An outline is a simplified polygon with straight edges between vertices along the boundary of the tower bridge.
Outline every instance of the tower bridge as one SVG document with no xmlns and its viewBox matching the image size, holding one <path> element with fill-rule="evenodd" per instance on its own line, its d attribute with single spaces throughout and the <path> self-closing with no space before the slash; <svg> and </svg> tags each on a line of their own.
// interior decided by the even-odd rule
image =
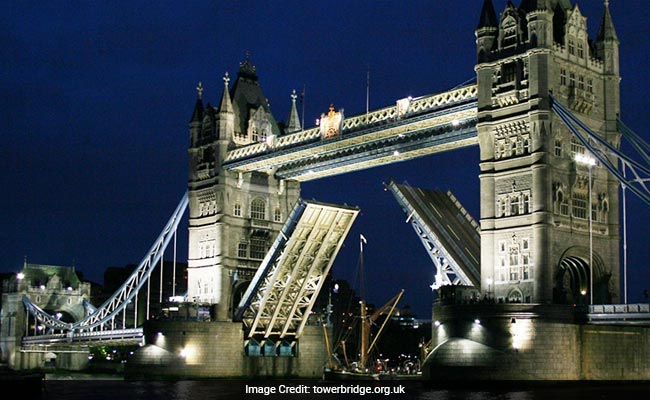
<svg viewBox="0 0 650 400">
<path fill-rule="evenodd" d="M 608 335 L 624 346 L 638 346 L 650 333 L 637 325 L 650 322 L 650 312 L 644 307 L 607 308 L 595 306 L 620 302 L 619 287 L 619 185 L 642 197 L 642 175 L 650 169 L 619 152 L 622 139 L 631 138 L 620 128 L 619 43 L 606 0 L 598 36 L 590 41 L 585 16 L 569 0 L 522 0 L 518 7 L 509 1 L 498 18 L 492 0 L 484 0 L 476 31 L 476 83 L 438 94 L 396 100 L 396 104 L 349 119 L 332 105 L 313 129 L 300 126 L 294 95 L 288 125 L 282 129 L 275 121 L 258 80 L 257 70 L 248 58 L 241 63 L 233 87 L 226 73 L 219 106 L 204 105 L 201 84 L 189 125 L 190 137 L 188 191 L 165 230 L 136 272 L 112 298 L 80 322 L 60 324 L 26 301 L 30 313 L 54 330 L 90 335 L 96 331 L 119 334 L 119 316 L 146 282 L 157 257 L 168 241 L 187 205 L 189 209 L 188 302 L 211 306 L 211 324 L 200 327 L 186 323 L 151 321 L 144 334 L 149 345 L 132 364 L 142 373 L 173 374 L 166 367 L 183 365 L 180 371 L 198 376 L 229 376 L 245 374 L 319 374 L 324 359 L 319 328 L 305 326 L 313 301 L 357 212 L 341 206 L 303 203 L 299 183 L 476 144 L 480 149 L 480 227 L 466 214 L 457 198 L 394 185 L 390 186 L 434 261 L 439 284 L 463 284 L 490 295 L 496 304 L 482 304 L 478 307 L 434 308 L 435 327 L 426 360 L 432 374 L 451 377 L 467 367 L 490 367 L 471 370 L 478 377 L 486 376 L 553 379 L 591 379 L 599 375 L 585 366 L 585 356 L 603 357 L 604 351 L 593 338 Z M 548 364 L 546 348 L 558 353 L 557 343 L 570 343 L 577 352 L 576 336 L 582 345 L 578 359 L 559 366 Z M 603 322 L 613 321 L 622 326 L 630 318 L 637 331 L 602 330 Z M 618 171 L 619 163 L 634 170 L 633 179 Z M 612 367 L 629 379 L 631 375 L 615 360 Z M 600 161 L 582 165 L 578 161 L 592 154 Z M 534 335 L 541 329 L 556 343 Z M 650 377 L 650 370 L 641 368 L 641 376 Z M 440 224 L 454 217 L 459 224 Z M 544 362 L 548 370 L 533 371 Z M 460 352 L 471 354 L 467 358 L 454 357 Z M 282 358 L 300 357 L 295 364 Z M 518 361 L 533 367 L 517 368 Z M 225 342 L 214 345 L 214 336 Z"/>
</svg>

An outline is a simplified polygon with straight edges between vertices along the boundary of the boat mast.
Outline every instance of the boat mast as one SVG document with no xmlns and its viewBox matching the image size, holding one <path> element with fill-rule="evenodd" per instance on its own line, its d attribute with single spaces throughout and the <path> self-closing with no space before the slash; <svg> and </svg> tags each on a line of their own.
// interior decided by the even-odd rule
<svg viewBox="0 0 650 400">
<path fill-rule="evenodd" d="M 359 269 L 361 290 L 360 313 L 361 324 L 360 339 L 360 356 L 359 367 L 361 371 L 365 371 L 367 362 L 368 345 L 368 341 L 370 334 L 370 322 L 367 317 L 365 295 L 365 289 L 363 267 L 363 245 L 367 242 L 364 236 L 360 234 L 360 250 Z"/>
</svg>

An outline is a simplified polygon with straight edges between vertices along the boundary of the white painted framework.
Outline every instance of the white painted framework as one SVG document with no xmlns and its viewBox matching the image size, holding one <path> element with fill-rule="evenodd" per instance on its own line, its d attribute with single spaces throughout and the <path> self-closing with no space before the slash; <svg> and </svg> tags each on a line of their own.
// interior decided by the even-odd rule
<svg viewBox="0 0 650 400">
<path fill-rule="evenodd" d="M 248 338 L 267 338 L 271 336 L 299 338 L 307 321 L 315 301 L 334 260 L 358 213 L 359 209 L 309 201 L 300 200 L 294 209 L 254 277 L 240 303 L 236 318 L 242 320 L 245 326 Z"/>
</svg>

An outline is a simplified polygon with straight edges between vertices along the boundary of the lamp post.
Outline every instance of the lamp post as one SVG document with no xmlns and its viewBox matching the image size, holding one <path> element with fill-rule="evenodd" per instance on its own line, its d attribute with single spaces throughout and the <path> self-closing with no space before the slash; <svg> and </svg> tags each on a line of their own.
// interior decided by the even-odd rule
<svg viewBox="0 0 650 400">
<path fill-rule="evenodd" d="M 592 186 L 591 182 L 592 174 L 592 167 L 596 164 L 596 160 L 592 156 L 577 153 L 575 156 L 576 163 L 588 166 L 588 201 L 587 210 L 589 218 L 589 259 L 590 281 L 590 305 L 593 305 L 593 251 L 592 208 Z"/>
</svg>

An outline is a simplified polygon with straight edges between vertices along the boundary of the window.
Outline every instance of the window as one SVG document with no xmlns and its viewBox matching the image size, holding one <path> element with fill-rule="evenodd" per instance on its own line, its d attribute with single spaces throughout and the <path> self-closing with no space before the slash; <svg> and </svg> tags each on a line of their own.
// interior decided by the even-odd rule
<svg viewBox="0 0 650 400">
<path fill-rule="evenodd" d="M 585 154 L 585 147 L 575 139 L 571 139 L 571 153 L 572 159 L 577 154 Z"/>
<path fill-rule="evenodd" d="M 573 88 L 574 86 L 575 88 L 575 73 L 573 72 L 572 71 L 569 75 L 569 87 Z"/>
<path fill-rule="evenodd" d="M 241 217 L 242 216 L 242 212 L 241 205 L 239 202 L 236 202 L 233 207 L 233 215 L 237 217 Z"/>
<path fill-rule="evenodd" d="M 519 196 L 512 196 L 510 202 L 510 216 L 514 216 L 519 214 L 520 206 L 519 202 L 520 202 Z"/>
<path fill-rule="evenodd" d="M 254 259 L 263 259 L 266 253 L 266 242 L 264 239 L 254 238 L 256 239 L 251 239 L 250 257 Z"/>
<path fill-rule="evenodd" d="M 567 84 L 567 72 L 565 68 L 561 68 L 560 73 L 560 84 L 564 86 L 568 85 Z"/>
<path fill-rule="evenodd" d="M 277 207 L 274 211 L 274 222 L 282 222 L 282 217 L 281 210 L 278 208 Z"/>
<path fill-rule="evenodd" d="M 580 58 L 584 58 L 584 46 L 582 42 L 581 41 L 577 43 L 578 53 L 578 57 Z"/>
<path fill-rule="evenodd" d="M 529 195 L 525 194 L 521 197 L 523 197 L 523 214 L 528 214 L 530 211 L 530 200 Z"/>
<path fill-rule="evenodd" d="M 510 63 L 506 64 L 503 65 L 502 74 L 502 82 L 505 83 L 511 82 L 515 81 L 516 77 L 516 65 L 515 61 Z"/>
<path fill-rule="evenodd" d="M 562 155 L 562 144 L 561 140 L 556 139 L 554 143 L 554 155 L 557 157 L 561 157 Z"/>
<path fill-rule="evenodd" d="M 575 218 L 587 219 L 587 196 L 585 193 L 575 192 L 572 201 L 572 213 Z"/>
<path fill-rule="evenodd" d="M 589 78 L 588 80 L 587 78 L 587 92 L 592 93 L 593 93 L 593 79 Z"/>
<path fill-rule="evenodd" d="M 573 39 L 569 39 L 568 42 L 568 48 L 570 56 L 575 54 L 575 43 Z"/>
<path fill-rule="evenodd" d="M 265 202 L 264 200 L 260 198 L 255 198 L 251 203 L 251 218 L 254 219 L 265 219 L 266 216 L 265 211 Z"/>
<path fill-rule="evenodd" d="M 584 78 L 583 76 L 579 76 L 578 81 L 578 87 L 580 90 L 584 90 L 585 87 L 584 82 Z"/>
<path fill-rule="evenodd" d="M 248 247 L 247 243 L 239 243 L 238 245 L 237 256 L 240 258 L 245 258 L 247 257 L 247 253 Z"/>
</svg>

